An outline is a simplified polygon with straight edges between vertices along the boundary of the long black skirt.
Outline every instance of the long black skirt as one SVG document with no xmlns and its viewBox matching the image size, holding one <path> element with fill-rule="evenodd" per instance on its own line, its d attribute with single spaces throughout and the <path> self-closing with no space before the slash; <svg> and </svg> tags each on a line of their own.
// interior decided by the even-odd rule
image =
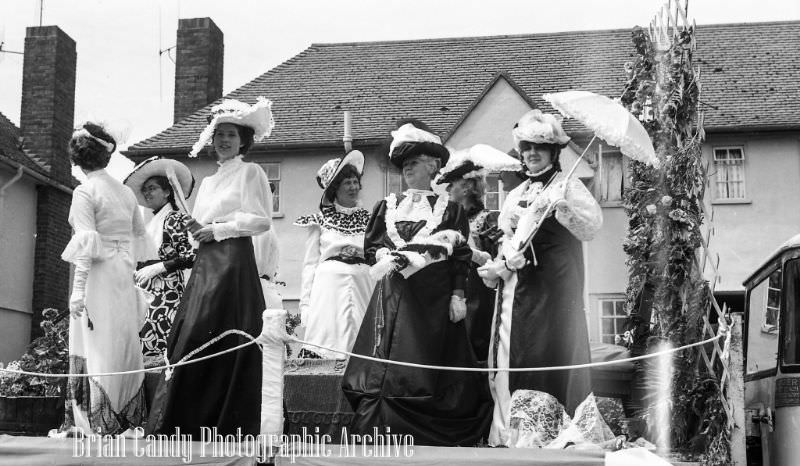
<svg viewBox="0 0 800 466">
<path fill-rule="evenodd" d="M 376 426 L 382 434 L 388 426 L 392 434 L 413 434 L 415 444 L 445 446 L 473 446 L 487 435 L 491 414 L 492 404 L 483 373 L 432 370 L 379 363 L 351 357 L 343 379 L 343 389 L 355 413 L 350 433 L 371 434 Z M 376 287 L 353 349 L 355 353 L 393 360 L 433 365 L 476 367 L 477 363 L 470 347 L 464 322 L 452 323 L 449 319 L 449 303 L 452 290 L 449 261 L 443 261 L 428 266 L 407 279 L 396 273 L 387 276 Z"/>
<path fill-rule="evenodd" d="M 181 433 L 199 436 L 201 427 L 216 428 L 219 435 L 236 434 L 239 427 L 242 434 L 258 434 L 260 430 L 261 352 L 255 344 L 205 361 L 176 368 L 170 380 L 162 380 L 156 392 L 146 430 L 149 433 L 174 433 L 176 427 L 180 427 Z M 170 362 L 174 363 L 190 352 L 229 329 L 240 329 L 255 337 L 260 334 L 265 303 L 257 271 L 251 238 L 245 237 L 209 243 L 201 243 L 191 276 L 180 304 L 167 343 L 167 352 Z M 197 358 L 239 345 L 250 340 L 240 335 L 227 336 L 193 357 Z"/>
</svg>

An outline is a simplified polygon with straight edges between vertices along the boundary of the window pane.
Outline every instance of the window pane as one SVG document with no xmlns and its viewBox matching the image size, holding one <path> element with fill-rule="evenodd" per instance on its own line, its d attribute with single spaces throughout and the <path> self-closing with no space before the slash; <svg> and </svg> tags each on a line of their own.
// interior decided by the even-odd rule
<svg viewBox="0 0 800 466">
<path fill-rule="evenodd" d="M 614 344 L 615 342 L 615 336 L 613 335 L 605 335 L 603 336 L 602 337 L 602 342 L 605 343 L 610 344 Z"/>
<path fill-rule="evenodd" d="M 714 155 L 715 161 L 723 161 L 726 159 L 728 154 L 726 149 L 717 149 L 714 151 Z"/>
<path fill-rule="evenodd" d="M 486 209 L 491 210 L 499 210 L 499 197 L 497 193 L 487 193 L 485 197 L 485 205 Z"/>
<path fill-rule="evenodd" d="M 622 316 L 627 317 L 627 315 L 625 309 L 625 302 L 621 300 L 615 302 L 615 314 L 618 316 Z"/>
<path fill-rule="evenodd" d="M 498 192 L 498 184 L 499 176 L 495 174 L 489 174 L 486 178 L 486 185 L 485 192 Z"/>
<path fill-rule="evenodd" d="M 623 175 L 621 154 L 617 152 L 602 153 L 602 174 L 601 199 L 607 201 L 619 201 L 622 197 L 624 176 Z"/>
<path fill-rule="evenodd" d="M 741 161 L 743 158 L 742 150 L 739 148 L 733 148 L 728 150 L 728 155 L 729 159 L 739 161 Z"/>
<path fill-rule="evenodd" d="M 616 334 L 614 322 L 614 319 L 604 318 L 602 320 L 602 333 L 605 334 L 609 334 L 613 335 Z"/>
<path fill-rule="evenodd" d="M 269 180 L 280 180 L 280 163 L 266 163 L 262 165 L 266 173 Z"/>
</svg>

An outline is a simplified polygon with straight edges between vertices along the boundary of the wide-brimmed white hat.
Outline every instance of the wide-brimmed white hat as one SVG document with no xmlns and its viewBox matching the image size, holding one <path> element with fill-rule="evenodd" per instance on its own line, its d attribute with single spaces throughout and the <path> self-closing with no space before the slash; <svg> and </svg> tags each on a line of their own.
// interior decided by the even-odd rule
<svg viewBox="0 0 800 466">
<path fill-rule="evenodd" d="M 162 176 L 167 177 L 167 173 L 171 169 L 175 174 L 185 197 L 190 197 L 195 183 L 194 177 L 188 167 L 182 163 L 172 159 L 167 159 L 156 156 L 147 159 L 136 166 L 123 182 L 127 186 L 133 191 L 140 205 L 147 206 L 141 190 L 144 183 L 150 178 L 154 176 Z"/>
<path fill-rule="evenodd" d="M 318 184 L 323 190 L 321 205 L 325 200 L 325 194 L 333 181 L 345 166 L 352 165 L 356 168 L 359 176 L 363 175 L 364 163 L 364 157 L 363 153 L 357 150 L 352 150 L 343 157 L 329 160 L 318 170 L 316 179 Z"/>
<path fill-rule="evenodd" d="M 418 155 L 423 154 L 440 159 L 442 165 L 446 164 L 450 156 L 449 151 L 443 144 L 440 137 L 424 129 L 420 128 L 409 122 L 399 127 L 398 129 L 391 132 L 392 140 L 389 150 L 389 156 L 390 162 L 401 169 L 405 160 Z"/>
<path fill-rule="evenodd" d="M 523 115 L 512 131 L 515 147 L 519 153 L 520 151 L 519 146 L 521 141 L 527 141 L 536 144 L 554 144 L 562 146 L 566 145 L 571 139 L 565 132 L 560 124 L 563 118 L 559 115 L 546 114 L 537 109 L 533 109 Z"/>
<path fill-rule="evenodd" d="M 459 179 L 478 178 L 483 178 L 489 173 L 503 171 L 518 171 L 521 165 L 517 159 L 487 144 L 477 144 L 464 150 L 451 150 L 451 156 L 447 164 L 441 170 L 437 184 L 449 184 Z"/>
<path fill-rule="evenodd" d="M 264 97 L 258 97 L 257 102 L 252 106 L 237 100 L 227 99 L 211 108 L 208 125 L 200 135 L 199 139 L 193 146 L 189 156 L 194 157 L 212 140 L 217 124 L 228 123 L 249 127 L 254 130 L 254 141 L 258 142 L 269 136 L 275 125 L 271 109 L 272 102 Z"/>
</svg>

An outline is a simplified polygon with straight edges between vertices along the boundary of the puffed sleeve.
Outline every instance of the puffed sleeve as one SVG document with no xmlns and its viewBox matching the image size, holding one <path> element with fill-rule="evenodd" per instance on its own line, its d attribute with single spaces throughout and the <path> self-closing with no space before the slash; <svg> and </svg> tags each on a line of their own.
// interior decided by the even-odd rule
<svg viewBox="0 0 800 466">
<path fill-rule="evenodd" d="M 376 253 L 383 248 L 391 250 L 397 249 L 388 236 L 386 230 L 385 218 L 386 208 L 386 200 L 381 200 L 374 208 L 366 228 L 364 239 L 364 253 L 367 264 L 373 265 L 377 262 Z"/>
<path fill-rule="evenodd" d="M 321 228 L 315 224 L 309 224 L 307 227 L 308 233 L 301 277 L 301 292 L 299 304 L 299 308 L 301 313 L 301 321 L 305 323 L 310 309 L 310 298 L 314 280 L 315 272 L 321 256 L 320 245 Z"/>
<path fill-rule="evenodd" d="M 173 212 L 165 218 L 164 229 L 164 234 L 172 246 L 175 252 L 175 256 L 163 262 L 168 273 L 177 270 L 187 269 L 192 267 L 196 256 L 196 252 L 189 240 L 189 236 L 187 230 L 187 225 L 190 219 L 185 213 Z"/>
<path fill-rule="evenodd" d="M 601 227 L 603 222 L 602 211 L 598 203 L 589 191 L 579 179 L 575 178 L 571 178 L 568 182 L 568 187 L 565 198 L 566 204 L 559 207 L 556 211 L 556 219 L 578 239 L 582 241 L 588 241 L 592 240 Z M 564 189 L 560 187 L 555 187 L 558 189 Z"/>
<path fill-rule="evenodd" d="M 74 190 L 68 220 L 75 232 L 62 254 L 62 259 L 77 265 L 80 259 L 94 259 L 99 258 L 102 252 L 102 241 L 100 235 L 96 230 L 93 198 L 85 185 L 80 185 Z"/>
<path fill-rule="evenodd" d="M 472 251 L 466 240 L 459 243 L 453 247 L 453 251 L 449 259 L 453 265 L 453 273 L 452 280 L 453 290 L 466 290 L 466 280 L 472 256 Z M 443 229 L 451 229 L 460 232 L 466 239 L 469 234 L 469 222 L 466 214 L 463 208 L 457 203 L 449 202 L 446 213 L 447 217 L 442 223 L 446 225 Z"/>
<path fill-rule="evenodd" d="M 214 239 L 220 241 L 230 238 L 245 236 L 253 236 L 264 232 L 270 229 L 272 224 L 272 209 L 273 199 L 267 176 L 261 168 L 249 162 L 246 166 L 241 188 L 241 209 L 234 214 L 233 220 L 213 224 Z"/>
</svg>

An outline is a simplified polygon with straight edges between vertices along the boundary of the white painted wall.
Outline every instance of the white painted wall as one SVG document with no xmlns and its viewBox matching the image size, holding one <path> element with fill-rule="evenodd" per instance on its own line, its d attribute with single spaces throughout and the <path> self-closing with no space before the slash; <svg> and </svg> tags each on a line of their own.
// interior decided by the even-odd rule
<svg viewBox="0 0 800 466">
<path fill-rule="evenodd" d="M 33 273 L 36 224 L 36 186 L 27 176 L 23 176 L 6 190 L 0 213 L 0 262 L 3 272 L 0 278 L 0 342 L 0 361 L 5 362 L 16 359 L 23 353 L 29 341 L 32 309 Z M 16 173 L 3 166 L 0 170 L 0 187 L 8 182 Z"/>
</svg>

